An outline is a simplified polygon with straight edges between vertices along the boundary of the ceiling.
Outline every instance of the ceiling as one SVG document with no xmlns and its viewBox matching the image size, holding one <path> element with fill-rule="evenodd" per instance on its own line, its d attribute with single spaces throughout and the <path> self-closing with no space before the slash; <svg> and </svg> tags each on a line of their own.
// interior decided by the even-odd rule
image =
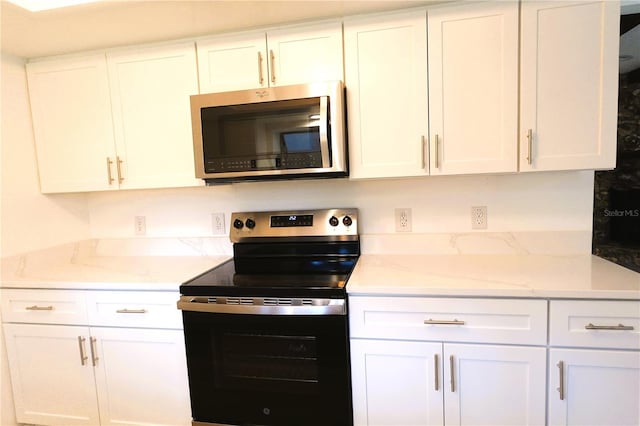
<svg viewBox="0 0 640 426">
<path fill-rule="evenodd" d="M 445 0 L 214 0 L 104 0 L 94 3 L 38 12 L 29 12 L 4 0 L 0 0 L 0 45 L 3 53 L 26 58 L 38 57 L 128 45 L 171 40 L 316 19 L 335 18 L 362 13 L 404 8 L 445 2 Z M 621 45 L 621 71 L 626 72 L 640 67 L 640 27 L 624 35 Z M 640 0 L 622 0 L 622 15 L 640 13 Z"/>
<path fill-rule="evenodd" d="M 76 52 L 118 46 L 176 39 L 307 20 L 338 17 L 368 12 L 397 9 L 436 3 L 443 0 L 294 0 L 282 1 L 260 0 L 247 1 L 241 0 L 199 0 L 109 0 L 48 11 L 30 12 L 5 1 L 0 0 L 0 39 L 2 52 L 16 56 L 28 58 Z"/>
</svg>

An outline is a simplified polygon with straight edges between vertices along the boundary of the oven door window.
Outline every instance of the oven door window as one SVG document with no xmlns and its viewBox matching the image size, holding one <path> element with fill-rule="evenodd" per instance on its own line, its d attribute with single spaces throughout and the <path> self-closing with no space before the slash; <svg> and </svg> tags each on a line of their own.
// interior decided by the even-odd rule
<svg viewBox="0 0 640 426">
<path fill-rule="evenodd" d="M 311 168 L 330 167 L 329 146 L 328 99 L 323 97 L 229 106 L 209 107 L 201 109 L 202 136 L 205 161 L 205 169 L 206 173 L 223 172 Z"/>
<path fill-rule="evenodd" d="M 316 336 L 272 334 L 257 334 L 245 332 L 224 333 L 211 340 L 213 344 L 221 346 L 212 350 L 218 354 L 217 361 L 214 366 L 217 382 L 222 388 L 244 390 L 261 390 L 273 392 L 302 392 L 312 394 L 318 392 L 319 372 Z"/>
<path fill-rule="evenodd" d="M 299 316 L 241 315 L 183 312 L 193 418 L 197 421 L 228 424 L 299 425 L 346 425 L 351 423 L 351 405 L 346 316 L 318 316 L 312 317 Z"/>
</svg>

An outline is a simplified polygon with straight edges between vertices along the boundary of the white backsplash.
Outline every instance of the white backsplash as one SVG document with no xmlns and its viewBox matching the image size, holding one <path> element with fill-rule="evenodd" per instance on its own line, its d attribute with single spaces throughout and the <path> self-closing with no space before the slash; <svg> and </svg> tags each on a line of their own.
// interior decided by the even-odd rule
<svg viewBox="0 0 640 426">
<path fill-rule="evenodd" d="M 590 253 L 593 197 L 593 171 L 499 175 L 434 177 L 354 181 L 342 179 L 331 180 L 264 182 L 193 188 L 139 191 L 124 191 L 89 194 L 89 204 L 91 237 L 107 247 L 113 239 L 134 239 L 150 250 L 168 250 L 174 253 L 229 252 L 231 247 L 227 238 L 231 211 L 247 211 L 355 207 L 359 209 L 359 231 L 363 238 L 363 252 L 377 253 L 387 251 L 397 252 L 452 253 Z M 394 210 L 398 207 L 412 208 L 412 233 L 395 233 Z M 488 207 L 488 230 L 471 230 L 470 207 L 479 205 Z M 211 213 L 224 212 L 226 235 L 214 237 Z M 134 216 L 146 216 L 146 237 L 134 236 Z M 155 240 L 156 249 L 148 248 L 148 239 Z M 134 250 L 135 242 L 130 242 L 127 250 Z M 170 248 L 173 239 L 179 243 Z"/>
</svg>

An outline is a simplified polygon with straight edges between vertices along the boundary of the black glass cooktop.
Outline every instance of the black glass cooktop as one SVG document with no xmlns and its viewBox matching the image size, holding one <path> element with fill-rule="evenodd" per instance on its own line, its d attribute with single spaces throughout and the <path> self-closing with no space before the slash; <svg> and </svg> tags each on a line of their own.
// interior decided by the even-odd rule
<svg viewBox="0 0 640 426">
<path fill-rule="evenodd" d="M 322 246 L 316 243 L 304 244 L 234 244 L 234 258 L 180 285 L 181 294 L 191 296 L 243 296 L 260 297 L 264 296 L 293 297 L 344 297 L 346 284 L 359 256 L 359 244 L 351 242 L 340 242 Z"/>
<path fill-rule="evenodd" d="M 293 297 L 344 297 L 346 284 L 350 273 L 296 273 L 292 274 L 284 273 L 237 273 L 235 265 L 232 259 L 180 285 L 180 294 L 192 296 L 245 296 L 260 297 L 264 296 Z M 353 260 L 352 266 L 356 266 Z"/>
</svg>

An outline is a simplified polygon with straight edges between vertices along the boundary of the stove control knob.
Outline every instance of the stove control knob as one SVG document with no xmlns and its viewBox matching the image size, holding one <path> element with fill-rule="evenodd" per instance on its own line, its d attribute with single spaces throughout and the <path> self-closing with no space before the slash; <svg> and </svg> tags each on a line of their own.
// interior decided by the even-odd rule
<svg viewBox="0 0 640 426">
<path fill-rule="evenodd" d="M 342 221 L 345 226 L 351 226 L 353 223 L 353 221 L 350 216 L 345 216 Z"/>
<path fill-rule="evenodd" d="M 243 228 L 244 227 L 244 223 L 240 219 L 236 219 L 233 224 L 233 227 L 239 230 Z"/>
<path fill-rule="evenodd" d="M 250 218 L 249 218 L 245 221 L 245 225 L 248 229 L 252 229 L 254 228 L 256 224 L 254 220 Z"/>
<path fill-rule="evenodd" d="M 339 225 L 339 221 L 337 217 L 333 216 L 329 219 L 329 224 L 334 227 L 338 226 Z"/>
</svg>

